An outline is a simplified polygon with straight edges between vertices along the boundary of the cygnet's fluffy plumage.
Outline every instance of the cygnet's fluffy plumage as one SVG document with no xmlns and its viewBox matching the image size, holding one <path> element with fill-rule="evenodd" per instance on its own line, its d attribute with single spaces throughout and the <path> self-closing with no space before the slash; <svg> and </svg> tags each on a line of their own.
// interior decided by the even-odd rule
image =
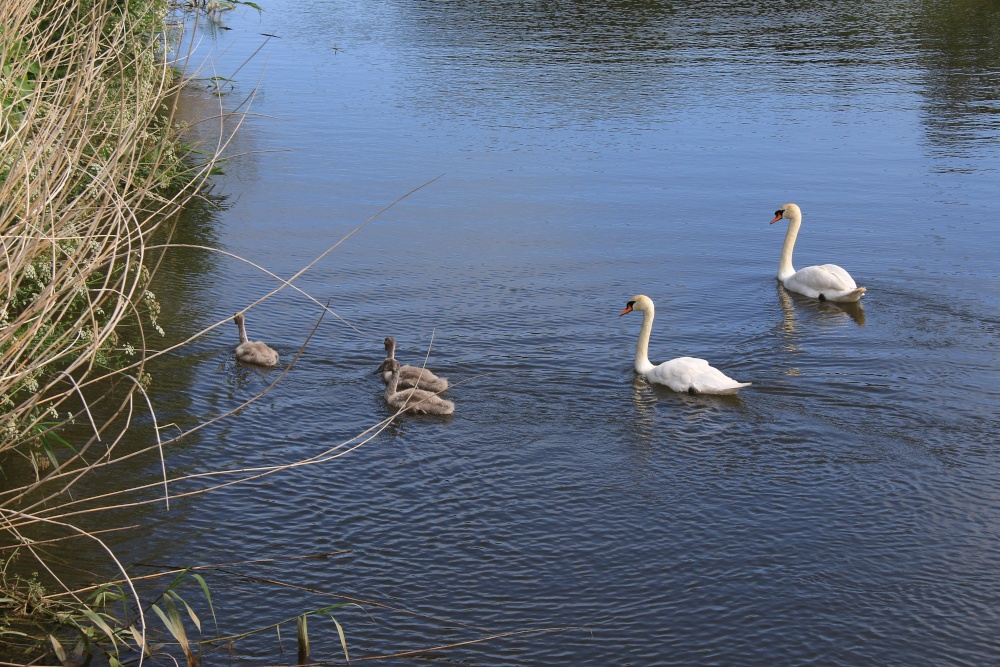
<svg viewBox="0 0 1000 667">
<path fill-rule="evenodd" d="M 434 393 L 420 389 L 408 389 L 398 390 L 400 364 L 395 359 L 389 358 L 384 361 L 376 372 L 388 372 L 390 377 L 384 395 L 386 403 L 395 411 L 404 410 L 411 413 L 441 415 L 449 415 L 454 413 L 455 407 L 454 403 L 441 398 Z"/>
<path fill-rule="evenodd" d="M 409 365 L 401 365 L 399 372 L 399 389 L 416 388 L 436 393 L 448 390 L 449 384 L 447 379 L 436 375 L 426 368 L 420 368 Z M 386 337 L 383 342 L 388 359 L 394 359 L 396 341 L 391 337 Z M 382 376 L 385 383 L 390 382 L 391 372 L 385 371 Z"/>
<path fill-rule="evenodd" d="M 635 361 L 635 370 L 646 377 L 651 382 L 664 385 L 675 391 L 699 394 L 734 394 L 741 388 L 752 384 L 738 382 L 712 366 L 704 359 L 685 357 L 676 358 L 655 366 L 648 360 L 648 346 L 654 315 L 654 303 L 646 295 L 637 295 L 630 299 L 620 316 L 636 310 L 643 312 L 643 320 L 636 348 Z"/>
<path fill-rule="evenodd" d="M 237 360 L 247 363 L 265 367 L 272 367 L 278 364 L 278 353 L 266 344 L 260 341 L 253 342 L 249 341 L 246 333 L 243 313 L 236 313 L 233 318 L 238 328 L 240 343 L 237 347 L 235 353 Z"/>
<path fill-rule="evenodd" d="M 776 211 L 772 224 L 784 218 L 790 220 L 781 252 L 777 277 L 788 290 L 813 298 L 838 302 L 857 302 L 866 291 L 866 287 L 858 287 L 854 280 L 846 270 L 837 265 L 830 264 L 809 266 L 796 271 L 792 263 L 792 255 L 796 239 L 801 223 L 801 210 L 795 203 L 787 203 Z"/>
</svg>

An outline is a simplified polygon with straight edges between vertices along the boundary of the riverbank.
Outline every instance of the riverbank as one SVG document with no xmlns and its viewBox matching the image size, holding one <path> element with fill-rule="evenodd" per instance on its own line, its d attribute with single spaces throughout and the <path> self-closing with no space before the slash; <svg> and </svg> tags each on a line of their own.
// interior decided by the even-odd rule
<svg viewBox="0 0 1000 667">
<path fill-rule="evenodd" d="M 104 546 L 94 528 L 82 529 L 73 517 L 56 519 L 63 504 L 85 500 L 76 495 L 85 477 L 114 474 L 115 448 L 152 379 L 144 369 L 147 356 L 162 334 L 157 297 L 147 288 L 159 257 L 146 246 L 161 226 L 203 188 L 217 158 L 188 145 L 171 103 L 184 78 L 163 56 L 169 49 L 167 0 L 79 0 L 71 2 L 17 0 L 0 6 L 0 232 L 3 238 L 0 278 L 4 300 L 0 312 L 0 454 L 5 486 L 0 501 L 0 657 L 19 665 L 52 651 L 64 663 L 68 653 L 108 649 L 112 665 L 119 651 L 142 642 L 142 626 L 126 615 L 105 615 L 103 607 L 114 598 L 107 591 L 88 597 L 70 595 L 56 605 L 54 597 L 69 589 L 49 568 L 46 561 L 61 557 L 64 540 L 81 537 Z M 130 598 L 128 587 L 115 586 L 118 598 Z M 110 549 L 109 566 L 119 568 Z"/>
</svg>

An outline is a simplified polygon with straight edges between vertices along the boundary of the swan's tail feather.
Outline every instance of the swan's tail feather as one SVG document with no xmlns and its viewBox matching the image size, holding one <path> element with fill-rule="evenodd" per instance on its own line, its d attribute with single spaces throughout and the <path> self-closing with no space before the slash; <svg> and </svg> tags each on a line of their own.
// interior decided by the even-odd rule
<svg viewBox="0 0 1000 667">
<path fill-rule="evenodd" d="M 746 382 L 744 383 L 736 383 L 722 387 L 706 388 L 700 391 L 695 390 L 694 393 L 724 395 L 736 395 L 740 388 L 751 386 L 752 382 Z"/>
<path fill-rule="evenodd" d="M 837 299 L 837 301 L 844 302 L 855 302 L 859 301 L 862 296 L 866 291 L 866 287 L 858 287 L 856 289 L 846 293 L 844 295 Z"/>
</svg>

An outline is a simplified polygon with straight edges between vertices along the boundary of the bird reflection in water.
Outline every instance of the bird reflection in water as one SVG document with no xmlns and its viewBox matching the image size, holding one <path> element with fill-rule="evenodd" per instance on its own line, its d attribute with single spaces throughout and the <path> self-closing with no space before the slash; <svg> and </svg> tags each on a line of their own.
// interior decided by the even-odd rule
<svg viewBox="0 0 1000 667">
<path fill-rule="evenodd" d="M 634 433 L 643 444 L 653 444 L 656 432 L 656 421 L 654 417 L 654 406 L 657 400 L 656 394 L 651 384 L 637 373 L 633 376 L 632 385 L 633 389 L 632 400 L 635 410 L 635 416 L 630 422 Z"/>
<path fill-rule="evenodd" d="M 796 308 L 816 314 L 814 319 L 822 323 L 832 323 L 841 324 L 845 316 L 850 318 L 857 326 L 865 326 L 865 314 L 864 309 L 860 302 L 840 303 L 813 299 L 790 292 L 779 283 L 776 284 L 780 304 L 784 313 L 782 328 L 785 333 L 795 335 Z"/>
<path fill-rule="evenodd" d="M 798 328 L 803 324 L 800 319 L 814 322 L 822 326 L 844 326 L 848 318 L 860 327 L 865 325 L 865 312 L 860 302 L 840 303 L 812 299 L 790 292 L 779 281 L 776 285 L 778 300 L 782 310 L 782 318 L 779 326 L 784 342 L 785 351 L 795 354 L 801 351 Z M 796 375 L 800 372 L 794 366 L 786 374 Z"/>
</svg>

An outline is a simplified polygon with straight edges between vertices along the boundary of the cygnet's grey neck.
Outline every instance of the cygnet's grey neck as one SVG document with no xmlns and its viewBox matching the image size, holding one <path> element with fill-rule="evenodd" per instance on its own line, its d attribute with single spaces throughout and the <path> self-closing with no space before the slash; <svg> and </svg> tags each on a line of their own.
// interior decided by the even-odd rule
<svg viewBox="0 0 1000 667">
<path fill-rule="evenodd" d="M 242 318 L 238 318 L 236 322 L 238 327 L 239 337 L 240 343 L 248 343 L 249 341 L 245 328 L 244 320 Z"/>
<path fill-rule="evenodd" d="M 397 367 L 391 371 L 390 379 L 387 384 L 385 394 L 387 397 L 397 393 L 397 391 L 400 375 L 399 367 Z"/>
</svg>

